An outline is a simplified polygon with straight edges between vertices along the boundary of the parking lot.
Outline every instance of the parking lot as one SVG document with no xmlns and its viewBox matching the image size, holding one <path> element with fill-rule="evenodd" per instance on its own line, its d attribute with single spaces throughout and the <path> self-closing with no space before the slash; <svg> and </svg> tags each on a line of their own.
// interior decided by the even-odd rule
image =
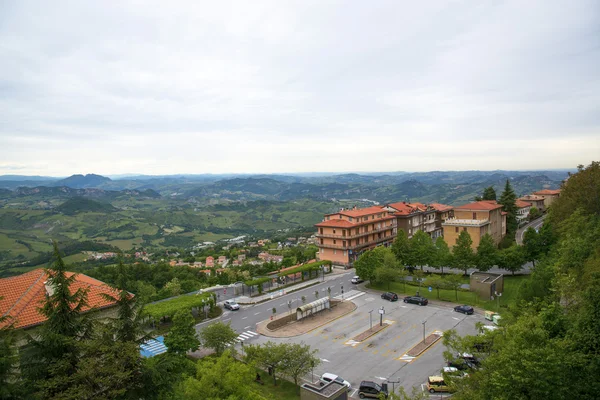
<svg viewBox="0 0 600 400">
<path fill-rule="evenodd" d="M 393 303 L 380 298 L 378 293 L 354 292 L 359 295 L 352 300 L 358 307 L 355 311 L 318 329 L 300 336 L 282 339 L 259 337 L 256 342 L 263 343 L 269 340 L 277 342 L 303 342 L 318 350 L 321 363 L 314 371 L 314 381 L 324 372 L 333 373 L 350 382 L 353 388 L 350 394 L 355 396 L 356 390 L 362 380 L 372 380 L 379 383 L 388 381 L 390 390 L 394 381 L 396 389 L 399 385 L 410 391 L 413 386 L 420 388 L 430 375 L 439 375 L 444 364 L 443 353 L 445 349 L 441 340 L 416 358 L 404 357 L 405 353 L 422 340 L 424 331 L 426 336 L 436 331 L 455 329 L 461 335 L 476 334 L 475 322 L 485 322 L 482 315 L 475 314 L 468 316 L 453 311 L 453 305 L 443 306 L 429 304 L 424 306 L 403 303 L 401 296 L 399 301 Z M 370 310 L 374 327 L 380 320 L 378 310 L 383 306 L 385 311 L 382 319 L 391 325 L 379 333 L 360 343 L 354 342 L 352 338 L 370 328 Z M 308 375 L 307 380 L 312 380 L 312 374 Z"/>
</svg>

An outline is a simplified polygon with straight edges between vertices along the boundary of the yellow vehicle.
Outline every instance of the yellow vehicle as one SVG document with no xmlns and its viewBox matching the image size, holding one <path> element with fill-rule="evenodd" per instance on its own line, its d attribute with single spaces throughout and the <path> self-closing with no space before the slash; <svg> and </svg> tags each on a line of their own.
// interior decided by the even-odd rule
<svg viewBox="0 0 600 400">
<path fill-rule="evenodd" d="M 451 390 L 448 386 L 444 381 L 443 377 L 439 376 L 431 376 L 428 378 L 427 389 L 430 393 L 441 392 L 448 392 Z"/>
</svg>

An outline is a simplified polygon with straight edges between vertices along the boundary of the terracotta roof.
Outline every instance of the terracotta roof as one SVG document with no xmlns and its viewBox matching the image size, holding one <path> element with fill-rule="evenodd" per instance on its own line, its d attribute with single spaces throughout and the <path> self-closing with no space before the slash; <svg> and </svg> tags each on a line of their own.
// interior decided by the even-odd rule
<svg viewBox="0 0 600 400">
<path fill-rule="evenodd" d="M 543 197 L 535 195 L 526 195 L 521 197 L 517 200 L 532 201 L 543 201 L 544 199 Z"/>
<path fill-rule="evenodd" d="M 38 310 L 46 296 L 46 289 L 44 283 L 49 279 L 45 269 L 37 269 L 27 273 L 13 277 L 0 279 L 0 300 L 0 315 L 13 317 L 0 326 L 5 326 L 13 322 L 15 328 L 24 328 L 42 324 L 47 319 Z M 87 301 L 89 306 L 84 307 L 83 312 L 95 308 L 105 308 L 116 304 L 103 298 L 103 293 L 115 296 L 119 293 L 103 282 L 79 273 L 71 286 L 72 293 L 81 288 L 88 289 Z M 72 276 L 74 272 L 66 272 L 67 276 Z"/>
<path fill-rule="evenodd" d="M 497 209 L 503 206 L 492 200 L 488 200 L 486 201 L 478 201 L 455 207 L 456 210 L 476 210 L 489 211 Z"/>
<path fill-rule="evenodd" d="M 559 189 L 553 190 L 547 189 L 546 189 L 532 193 L 535 195 L 556 195 L 560 194 L 561 190 Z"/>
<path fill-rule="evenodd" d="M 526 202 L 518 199 L 515 201 L 515 205 L 519 208 L 522 208 L 531 206 L 532 204 L 528 202 Z"/>
<path fill-rule="evenodd" d="M 416 209 L 409 204 L 405 202 L 399 202 L 395 203 L 387 204 L 387 206 L 397 210 L 397 211 L 393 213 L 396 215 L 408 215 L 418 210 L 416 210 Z"/>
<path fill-rule="evenodd" d="M 416 203 L 409 203 L 410 206 L 414 208 L 417 208 L 423 211 L 425 211 L 427 209 L 427 205 L 424 204 L 419 202 L 414 202 Z"/>
<path fill-rule="evenodd" d="M 315 224 L 315 226 L 320 227 L 353 227 L 356 225 L 355 224 L 347 220 L 343 219 L 331 219 L 329 220 L 320 222 L 320 223 Z"/>
<path fill-rule="evenodd" d="M 369 215 L 382 212 L 382 206 L 373 206 L 369 207 L 360 209 L 351 209 L 345 210 L 330 214 L 326 214 L 329 215 L 333 215 L 340 214 L 353 217 L 357 217 Z"/>
<path fill-rule="evenodd" d="M 445 211 L 451 210 L 454 208 L 451 206 L 446 205 L 439 203 L 432 203 L 429 205 L 438 211 L 442 212 Z"/>
</svg>

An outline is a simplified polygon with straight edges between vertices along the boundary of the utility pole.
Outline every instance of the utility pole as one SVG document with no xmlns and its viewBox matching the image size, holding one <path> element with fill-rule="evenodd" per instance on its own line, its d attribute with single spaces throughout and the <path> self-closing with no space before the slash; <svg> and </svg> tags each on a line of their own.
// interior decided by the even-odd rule
<svg viewBox="0 0 600 400">
<path fill-rule="evenodd" d="M 370 330 L 372 330 L 372 314 L 373 310 L 372 310 L 368 311 L 368 312 L 370 316 Z"/>
<path fill-rule="evenodd" d="M 380 317 L 380 328 L 382 325 L 382 318 L 385 312 L 383 305 L 379 311 Z"/>
<path fill-rule="evenodd" d="M 426 329 L 426 323 L 427 321 L 426 320 L 422 322 L 423 326 L 423 342 L 425 345 L 425 341 L 426 337 L 425 335 Z"/>
</svg>

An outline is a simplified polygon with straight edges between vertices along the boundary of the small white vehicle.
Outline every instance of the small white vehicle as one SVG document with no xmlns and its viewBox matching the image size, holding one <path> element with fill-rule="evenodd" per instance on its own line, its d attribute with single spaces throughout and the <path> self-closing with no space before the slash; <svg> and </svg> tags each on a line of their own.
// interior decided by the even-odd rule
<svg viewBox="0 0 600 400">
<path fill-rule="evenodd" d="M 358 284 L 363 282 L 365 281 L 358 276 L 354 276 L 351 280 L 351 283 L 354 284 Z"/>
<path fill-rule="evenodd" d="M 240 307 L 239 306 L 234 300 L 227 300 L 224 302 L 224 306 L 225 308 L 233 311 L 234 310 L 239 310 Z"/>
<path fill-rule="evenodd" d="M 347 381 L 340 377 L 334 374 L 329 373 L 325 373 L 321 376 L 320 381 L 320 385 L 323 386 L 328 383 L 335 381 L 344 385 L 347 386 L 348 390 L 352 389 L 351 388 L 351 384 Z"/>
</svg>

